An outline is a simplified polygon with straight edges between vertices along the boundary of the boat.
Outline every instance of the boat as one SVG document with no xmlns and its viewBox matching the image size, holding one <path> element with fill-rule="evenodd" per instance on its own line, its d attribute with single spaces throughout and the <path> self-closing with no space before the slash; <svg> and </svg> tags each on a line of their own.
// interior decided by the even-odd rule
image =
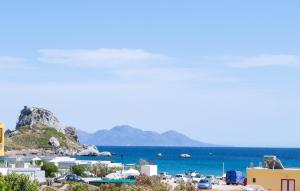
<svg viewBox="0 0 300 191">
<path fill-rule="evenodd" d="M 156 156 L 159 157 L 163 157 L 163 154 L 161 153 L 157 153 Z"/>
<path fill-rule="evenodd" d="M 185 154 L 180 154 L 180 158 L 191 158 L 191 155 L 187 154 L 183 153 Z"/>
</svg>

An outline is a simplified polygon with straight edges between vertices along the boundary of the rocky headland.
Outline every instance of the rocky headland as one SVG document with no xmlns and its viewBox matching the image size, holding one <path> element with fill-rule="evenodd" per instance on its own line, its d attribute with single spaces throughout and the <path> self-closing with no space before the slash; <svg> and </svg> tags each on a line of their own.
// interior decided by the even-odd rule
<svg viewBox="0 0 300 191">
<path fill-rule="evenodd" d="M 15 130 L 6 130 L 5 135 L 6 140 L 5 147 L 7 155 L 31 155 L 35 154 L 48 155 L 75 155 L 79 153 L 83 153 L 87 155 L 91 154 L 94 155 L 98 152 L 97 148 L 93 150 L 89 147 L 88 148 L 81 145 L 78 139 L 76 127 L 63 126 L 55 115 L 50 111 L 46 109 L 38 107 L 31 107 L 25 106 L 21 111 L 17 121 Z"/>
</svg>

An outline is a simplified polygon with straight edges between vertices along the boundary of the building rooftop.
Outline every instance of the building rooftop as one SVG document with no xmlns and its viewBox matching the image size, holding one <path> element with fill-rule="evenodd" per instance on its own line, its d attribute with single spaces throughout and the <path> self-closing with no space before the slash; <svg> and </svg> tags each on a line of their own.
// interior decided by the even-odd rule
<svg viewBox="0 0 300 191">
<path fill-rule="evenodd" d="M 279 169 L 273 169 L 262 167 L 250 167 L 248 168 L 246 169 L 249 170 L 247 169 L 258 170 L 275 171 L 285 171 L 283 170 L 288 171 L 300 171 L 300 167 L 294 167 Z"/>
</svg>

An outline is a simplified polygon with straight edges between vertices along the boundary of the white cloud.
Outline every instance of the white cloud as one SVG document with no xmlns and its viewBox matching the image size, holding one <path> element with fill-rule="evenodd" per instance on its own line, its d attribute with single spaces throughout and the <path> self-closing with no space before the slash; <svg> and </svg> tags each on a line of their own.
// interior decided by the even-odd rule
<svg viewBox="0 0 300 191">
<path fill-rule="evenodd" d="M 11 70 L 18 69 L 26 69 L 31 68 L 27 63 L 26 65 L 26 60 L 22 58 L 7 56 L 0 56 L 0 69 L 3 70 L 9 70 L 13 69 Z"/>
<path fill-rule="evenodd" d="M 39 60 L 48 63 L 61 64 L 78 67 L 105 67 L 103 68 L 119 67 L 138 66 L 158 63 L 167 62 L 170 58 L 164 55 L 150 52 L 140 49 L 108 49 L 102 48 L 100 49 L 43 49 L 39 50 L 40 56 Z"/>
<path fill-rule="evenodd" d="M 242 68 L 266 67 L 275 66 L 300 66 L 300 56 L 296 55 L 288 54 L 258 54 L 260 55 L 250 56 L 230 57 L 225 58 L 225 61 L 228 66 Z"/>
<path fill-rule="evenodd" d="M 61 64 L 73 67 L 86 68 L 90 69 L 99 68 L 106 70 L 110 76 L 114 81 L 119 80 L 123 83 L 131 83 L 159 84 L 161 83 L 165 84 L 180 83 L 191 84 L 200 83 L 224 83 L 233 81 L 236 79 L 225 77 L 221 74 L 196 67 L 196 68 L 179 66 L 170 64 L 170 62 L 174 63 L 174 59 L 164 55 L 150 52 L 140 49 L 106 49 L 102 48 L 93 50 L 83 49 L 72 49 L 68 50 L 64 49 L 43 49 L 38 51 L 41 53 L 39 60 L 46 63 L 55 64 Z"/>
<path fill-rule="evenodd" d="M 129 81 L 147 82 L 155 83 L 159 84 L 164 83 L 184 83 L 188 84 L 207 83 L 229 83 L 237 80 L 234 78 L 225 77 L 224 75 L 219 73 L 205 70 L 197 68 L 193 68 L 171 67 L 173 68 L 165 67 L 158 67 L 156 68 L 150 68 L 132 69 L 128 69 L 116 70 L 112 73 L 123 80 Z"/>
</svg>

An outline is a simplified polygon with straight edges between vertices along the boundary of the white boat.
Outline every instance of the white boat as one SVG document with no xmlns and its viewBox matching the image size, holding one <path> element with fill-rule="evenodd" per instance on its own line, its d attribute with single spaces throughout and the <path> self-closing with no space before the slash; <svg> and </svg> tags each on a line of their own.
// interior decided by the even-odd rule
<svg viewBox="0 0 300 191">
<path fill-rule="evenodd" d="M 180 158 L 191 158 L 191 155 L 187 154 L 180 154 Z"/>
<path fill-rule="evenodd" d="M 159 157 L 163 157 L 163 154 L 161 153 L 157 153 L 157 155 L 155 156 Z"/>
</svg>

